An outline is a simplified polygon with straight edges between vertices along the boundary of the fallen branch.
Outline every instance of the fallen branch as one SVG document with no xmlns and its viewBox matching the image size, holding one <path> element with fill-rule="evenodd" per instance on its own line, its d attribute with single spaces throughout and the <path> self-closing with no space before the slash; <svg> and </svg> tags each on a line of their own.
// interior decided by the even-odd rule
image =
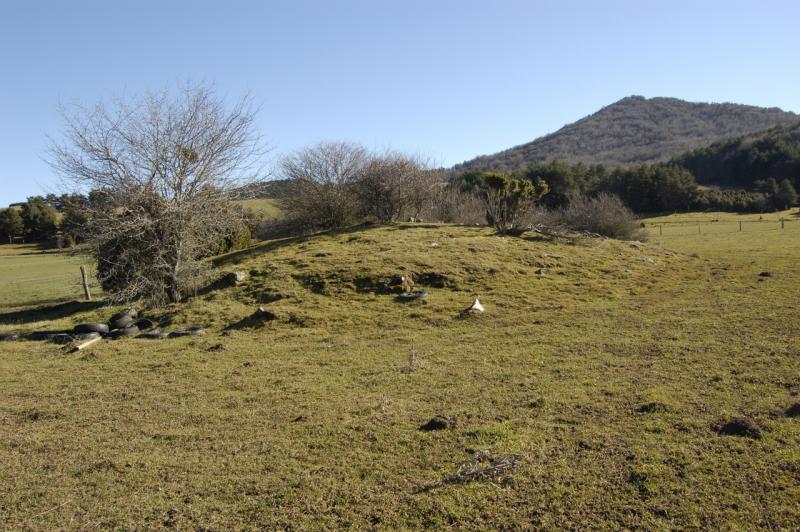
<svg viewBox="0 0 800 532">
<path fill-rule="evenodd" d="M 70 351 L 75 352 L 80 351 L 98 342 L 103 339 L 100 335 L 98 337 L 87 340 L 81 343 L 75 344 Z"/>
<path fill-rule="evenodd" d="M 468 470 L 462 471 L 435 482 L 424 485 L 418 488 L 417 493 L 425 492 L 450 484 L 462 484 L 489 477 L 494 477 L 517 466 L 520 462 L 519 458 L 512 455 L 496 458 L 488 467 L 482 468 L 478 468 L 479 462 L 476 461 Z"/>
</svg>

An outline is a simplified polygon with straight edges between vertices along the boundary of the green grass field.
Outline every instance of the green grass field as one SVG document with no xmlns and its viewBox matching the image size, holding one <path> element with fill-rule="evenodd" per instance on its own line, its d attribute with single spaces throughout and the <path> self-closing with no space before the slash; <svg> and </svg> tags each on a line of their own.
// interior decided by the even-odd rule
<svg viewBox="0 0 800 532">
<path fill-rule="evenodd" d="M 245 284 L 150 313 L 169 329 L 191 324 L 209 327 L 206 336 L 159 341 L 125 340 L 102 342 L 87 352 L 66 355 L 57 345 L 29 341 L 0 343 L 0 527 L 9 529 L 178 527 L 182 529 L 327 528 L 493 528 L 793 529 L 800 519 L 800 419 L 786 416 L 786 409 L 800 400 L 799 230 L 659 235 L 644 244 L 595 239 L 567 242 L 536 237 L 500 238 L 483 228 L 403 224 L 270 242 L 217 259 L 220 268 L 250 272 Z M 113 309 L 73 306 L 47 315 L 0 310 L 0 332 L 63 328 L 107 317 Z M 467 467 L 513 456 L 518 465 L 496 476 L 419 491 Z M 388 290 L 389 278 L 410 273 L 430 296 L 420 301 L 399 304 Z M 759 425 L 762 438 L 720 435 L 717 426 L 740 415 Z M 418 428 L 438 413 L 456 421 L 447 430 L 424 432 Z M 459 313 L 478 295 L 486 308 L 485 315 L 462 318 Z M 261 304 L 276 317 L 264 323 L 244 319 Z"/>
<path fill-rule="evenodd" d="M 267 198 L 259 199 L 237 200 L 236 203 L 263 216 L 266 219 L 270 219 L 277 218 L 280 214 L 280 209 L 276 200 Z"/>
<path fill-rule="evenodd" d="M 79 267 L 83 263 L 90 271 L 90 288 L 94 293 L 99 294 L 98 282 L 91 273 L 93 266 L 90 258 L 82 258 L 59 250 L 43 250 L 33 243 L 20 245 L 0 245 L 0 311 L 15 308 L 23 308 L 41 304 L 78 299 L 83 296 L 83 292 Z"/>
</svg>

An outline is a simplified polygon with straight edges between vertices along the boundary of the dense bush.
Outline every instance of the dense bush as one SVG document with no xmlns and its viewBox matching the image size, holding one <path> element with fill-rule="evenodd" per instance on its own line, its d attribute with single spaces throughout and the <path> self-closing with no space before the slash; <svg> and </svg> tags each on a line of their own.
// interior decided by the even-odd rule
<svg viewBox="0 0 800 532">
<path fill-rule="evenodd" d="M 481 176 L 478 194 L 483 202 L 488 223 L 494 226 L 500 234 L 508 234 L 520 229 L 520 221 L 524 214 L 533 207 L 534 201 L 540 198 L 548 192 L 547 184 L 542 179 L 535 182 L 500 172 L 485 172 Z"/>
<path fill-rule="evenodd" d="M 468 225 L 482 225 L 487 223 L 485 206 L 475 192 L 463 190 L 458 182 L 440 182 L 431 193 L 431 203 L 422 215 L 423 219 L 427 221 Z"/>
<path fill-rule="evenodd" d="M 24 221 L 18 209 L 11 207 L 1 210 L 0 213 L 0 238 L 2 238 L 1 242 L 8 241 L 9 243 L 13 243 L 14 239 L 24 235 Z"/>
<path fill-rule="evenodd" d="M 628 168 L 619 168 L 612 171 L 606 179 L 596 184 L 592 189 L 597 192 L 605 192 L 616 195 L 629 207 L 637 212 L 666 212 L 691 210 L 698 195 L 698 187 L 691 173 L 677 165 L 663 164 L 645 165 Z"/>
<path fill-rule="evenodd" d="M 577 231 L 586 231 L 621 240 L 643 240 L 647 238 L 641 223 L 632 211 L 617 197 L 607 193 L 601 193 L 592 197 L 581 195 L 573 195 L 567 206 L 550 211 L 548 218 L 550 224 Z"/>
<path fill-rule="evenodd" d="M 381 223 L 388 223 L 411 218 L 415 219 L 420 218 L 421 214 L 431 203 L 434 188 L 441 178 L 436 172 L 432 171 L 428 162 L 420 158 L 394 152 L 371 156 L 355 186 L 363 214 L 366 218 Z"/>
<path fill-rule="evenodd" d="M 368 153 L 363 147 L 344 142 L 324 142 L 314 146 L 305 148 L 285 158 L 281 164 L 283 176 L 287 181 L 287 194 L 279 199 L 281 208 L 299 231 L 332 229 L 357 224 L 361 219 L 361 206 L 356 186 L 369 162 Z"/>
<path fill-rule="evenodd" d="M 26 203 L 22 204 L 22 209 L 21 214 L 23 221 L 26 240 L 33 242 L 42 242 L 49 241 L 55 238 L 56 234 L 58 218 L 58 214 L 55 208 L 45 202 L 44 198 L 36 196 L 28 199 Z"/>
</svg>

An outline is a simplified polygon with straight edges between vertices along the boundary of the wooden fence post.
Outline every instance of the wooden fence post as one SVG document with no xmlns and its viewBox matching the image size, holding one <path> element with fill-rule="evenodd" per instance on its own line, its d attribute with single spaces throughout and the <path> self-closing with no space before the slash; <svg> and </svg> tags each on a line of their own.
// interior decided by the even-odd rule
<svg viewBox="0 0 800 532">
<path fill-rule="evenodd" d="M 659 224 L 659 236 L 663 236 L 663 224 Z"/>
<path fill-rule="evenodd" d="M 87 274 L 85 266 L 81 265 L 80 267 L 82 282 L 85 298 L 87 301 L 91 301 L 91 296 L 88 283 Z"/>
<path fill-rule="evenodd" d="M 738 222 L 739 226 L 739 232 L 742 232 L 742 222 L 740 221 Z"/>
<path fill-rule="evenodd" d="M 781 225 L 781 229 L 784 229 L 784 219 L 782 216 L 780 219 Z"/>
<path fill-rule="evenodd" d="M 698 234 L 701 234 L 701 227 L 699 223 L 698 226 Z"/>
</svg>

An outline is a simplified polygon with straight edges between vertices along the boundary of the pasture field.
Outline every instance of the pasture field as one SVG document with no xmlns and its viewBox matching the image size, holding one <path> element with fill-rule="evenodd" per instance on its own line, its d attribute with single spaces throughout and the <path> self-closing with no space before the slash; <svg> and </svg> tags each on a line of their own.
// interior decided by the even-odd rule
<svg viewBox="0 0 800 532">
<path fill-rule="evenodd" d="M 13 308 L 23 308 L 48 303 L 78 299 L 83 296 L 79 266 L 83 263 L 90 271 L 90 288 L 94 294 L 99 294 L 99 286 L 91 270 L 93 266 L 91 259 L 78 257 L 59 250 L 44 250 L 34 244 L 20 244 L 18 245 L 0 245 L 0 310 L 7 310 Z"/>
<path fill-rule="evenodd" d="M 272 219 L 277 218 L 280 214 L 280 208 L 279 208 L 276 200 L 267 198 L 261 199 L 236 200 L 236 203 L 244 207 L 262 215 L 266 219 Z"/>
<path fill-rule="evenodd" d="M 156 341 L 132 339 L 102 342 L 86 352 L 67 354 L 58 346 L 34 341 L 0 342 L 0 528 L 11 529 L 176 527 L 181 529 L 466 528 L 615 528 L 792 529 L 800 520 L 800 418 L 788 415 L 800 399 L 800 282 L 800 230 L 753 233 L 662 235 L 644 244 L 597 239 L 555 241 L 533 234 L 501 239 L 484 228 L 400 223 L 269 242 L 216 259 L 220 268 L 249 272 L 246 283 L 148 313 L 168 330 L 193 324 L 208 328 L 205 336 Z M 41 313 L 0 310 L 0 332 L 66 328 L 80 322 L 103 320 L 115 309 L 76 304 Z M 403 304 L 391 292 L 392 277 L 410 274 L 428 297 Z M 492 463 L 514 465 L 496 474 L 461 483 L 455 473 L 491 467 Z M 745 418 L 756 428 L 748 435 L 724 435 L 719 429 L 733 418 Z M 474 317 L 459 314 L 478 295 L 487 312 Z M 436 414 L 448 419 L 445 430 L 419 430 Z M 260 305 L 272 313 L 271 320 L 246 319 Z"/>
</svg>

